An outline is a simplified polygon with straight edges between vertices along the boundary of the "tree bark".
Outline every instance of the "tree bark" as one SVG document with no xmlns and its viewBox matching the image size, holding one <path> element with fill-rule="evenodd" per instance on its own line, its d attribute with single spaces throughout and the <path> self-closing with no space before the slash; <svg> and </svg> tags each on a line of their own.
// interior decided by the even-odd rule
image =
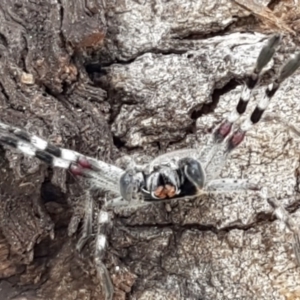
<svg viewBox="0 0 300 300">
<path fill-rule="evenodd" d="M 257 57 L 269 33 L 281 31 L 286 34 L 278 51 L 251 100 L 250 111 L 261 98 L 275 71 L 298 48 L 297 34 L 300 29 L 299 10 L 294 1 L 231 1 L 227 0 L 167 1 L 104 1 L 62 0 L 21 2 L 12 0 L 1 0 L 0 9 L 0 120 L 34 133 L 55 144 L 112 163 L 126 154 L 138 158 L 146 154 L 153 157 L 172 150 L 187 148 L 202 148 L 213 129 L 236 105 L 246 76 L 253 68 Z M 275 217 L 265 198 L 258 192 L 204 195 L 198 199 L 157 204 L 138 208 L 113 209 L 114 226 L 109 238 L 109 247 L 105 260 L 115 288 L 115 299 L 298 299 L 300 276 L 293 249 L 293 237 Z M 0 149 L 0 299 L 105 299 L 93 263 L 93 240 L 80 255 L 74 249 L 79 237 L 85 197 L 85 184 L 61 170 L 54 170 L 34 159 L 7 148 Z M 273 191 L 277 200 L 287 208 L 296 222 L 299 217 L 299 140 L 280 123 L 264 121 L 251 130 L 243 143 L 230 157 L 220 177 L 250 178 Z M 300 76 L 298 72 L 284 83 L 268 109 L 297 125 Z"/>
</svg>

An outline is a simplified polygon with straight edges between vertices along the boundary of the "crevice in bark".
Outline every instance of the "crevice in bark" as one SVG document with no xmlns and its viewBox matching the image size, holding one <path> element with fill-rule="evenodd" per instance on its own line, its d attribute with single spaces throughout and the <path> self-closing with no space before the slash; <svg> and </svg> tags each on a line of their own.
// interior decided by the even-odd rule
<svg viewBox="0 0 300 300">
<path fill-rule="evenodd" d="M 269 9 L 274 10 L 275 7 L 279 4 L 281 4 L 279 3 L 283 1 L 281 0 L 270 0 L 268 5 L 267 6 Z"/>
<path fill-rule="evenodd" d="M 122 139 L 118 137 L 113 135 L 113 142 L 116 148 L 120 149 L 124 147 L 126 143 L 125 142 L 121 140 Z"/>
<path fill-rule="evenodd" d="M 159 229 L 170 229 L 176 232 L 183 230 L 196 230 L 202 232 L 208 231 L 213 233 L 217 235 L 229 232 L 233 230 L 238 230 L 247 231 L 256 227 L 260 224 L 271 223 L 278 220 L 274 214 L 270 213 L 260 212 L 256 216 L 252 223 L 247 224 L 243 225 L 240 221 L 236 221 L 225 227 L 218 228 L 214 225 L 210 224 L 192 223 L 186 224 L 182 224 L 178 225 L 171 222 L 162 224 L 155 224 L 157 223 L 149 224 L 139 224 L 133 223 L 135 224 L 126 223 L 127 228 L 141 229 L 146 231 L 152 228 Z M 296 203 L 296 205 L 292 205 L 285 207 L 287 211 L 291 214 L 295 213 L 298 209 L 300 205 Z"/>
<path fill-rule="evenodd" d="M 51 178 L 49 177 L 50 178 L 45 178 L 45 179 L 41 186 L 41 198 L 44 203 L 51 202 L 55 202 L 62 203 L 66 204 L 66 200 L 65 198 L 66 196 L 58 186 L 52 184 L 51 182 Z M 48 170 L 51 171 L 51 169 Z"/>
<path fill-rule="evenodd" d="M 64 8 L 62 4 L 62 1 L 61 0 L 57 0 L 60 6 L 60 12 L 59 10 L 60 16 L 60 29 L 59 34 L 61 42 L 62 42 L 63 48 L 67 50 L 68 48 L 66 47 L 67 43 L 64 35 L 62 31 L 63 27 L 64 15 Z"/>
<path fill-rule="evenodd" d="M 2 83 L 0 81 L 0 90 L 4 96 L 6 100 L 7 103 L 9 103 L 10 98 L 4 87 Z"/>
<path fill-rule="evenodd" d="M 174 36 L 173 35 L 172 40 L 202 40 L 219 36 L 223 35 L 227 35 L 225 34 L 228 33 L 228 29 L 232 23 L 222 30 L 218 30 L 213 32 L 205 33 L 202 32 L 204 31 L 196 32 L 198 31 L 190 32 L 188 35 L 182 36 L 181 37 L 179 33 L 178 36 Z M 176 34 L 177 33 L 173 31 L 172 34 Z M 232 22 L 234 22 L 233 20 Z"/>
<path fill-rule="evenodd" d="M 235 79 L 231 79 L 228 83 L 221 88 L 219 89 L 214 89 L 214 90 L 211 97 L 212 101 L 210 103 L 201 105 L 200 107 L 194 107 L 189 113 L 191 119 L 195 120 L 195 121 L 203 115 L 207 115 L 208 114 L 213 113 L 219 102 L 220 97 L 225 94 L 236 88 L 240 83 Z"/>
<path fill-rule="evenodd" d="M 228 26 L 227 31 L 230 32 L 254 32 L 259 28 L 260 24 L 261 23 L 259 19 L 257 19 L 254 15 L 250 14 L 249 16 L 240 17 L 238 16 L 234 16 L 232 17 L 236 17 L 236 21 Z"/>
<path fill-rule="evenodd" d="M 8 47 L 8 43 L 6 38 L 5 35 L 4 35 L 0 33 L 0 44 L 2 44 L 6 49 Z"/>
</svg>

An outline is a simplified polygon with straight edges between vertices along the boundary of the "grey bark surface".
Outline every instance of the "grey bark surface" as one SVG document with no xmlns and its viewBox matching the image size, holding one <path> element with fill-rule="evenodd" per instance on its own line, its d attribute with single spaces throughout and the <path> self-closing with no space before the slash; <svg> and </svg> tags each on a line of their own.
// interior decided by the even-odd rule
<svg viewBox="0 0 300 300">
<path fill-rule="evenodd" d="M 261 23 L 238 1 L 187 1 L 183 0 L 169 1 L 77 1 L 23 2 L 4 0 L 0 6 L 0 121 L 26 129 L 56 144 L 111 163 L 124 155 L 153 157 L 172 150 L 203 146 L 213 129 L 236 104 L 246 75 L 251 71 L 268 34 L 278 30 Z M 228 194 L 209 194 L 197 199 L 151 205 L 140 208 L 113 209 L 114 224 L 105 261 L 115 288 L 115 299 L 298 299 L 300 274 L 293 251 L 292 236 L 275 217 L 265 198 L 258 192 Z M 51 169 L 38 161 L 1 147 L 0 164 L 0 299 L 103 299 L 100 283 L 93 266 L 92 243 L 80 256 L 74 249 L 79 236 L 86 185 L 63 171 Z M 262 122 L 250 131 L 245 141 L 233 154 L 222 171 L 221 177 L 251 178 L 270 189 L 291 214 L 295 221 L 299 220 L 299 138 L 293 136 L 282 123 Z M 300 76 L 299 72 L 285 82 L 272 101 L 268 111 L 277 113 L 300 127 L 299 114 Z M 252 97 L 250 108 L 261 98 L 270 79 L 281 63 L 297 50 L 297 39 L 287 33 L 261 84 Z M 253 1 L 256 18 L 268 9 L 269 1 Z M 294 10 L 295 16 L 297 11 L 296 1 L 286 1 Z M 290 29 L 297 32 L 298 24 Z M 278 8 L 285 1 L 277 1 Z"/>
</svg>

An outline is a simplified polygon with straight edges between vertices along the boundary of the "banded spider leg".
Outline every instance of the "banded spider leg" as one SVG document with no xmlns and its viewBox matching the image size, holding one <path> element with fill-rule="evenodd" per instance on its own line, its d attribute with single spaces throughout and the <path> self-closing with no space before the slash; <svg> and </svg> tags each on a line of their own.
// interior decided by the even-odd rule
<svg viewBox="0 0 300 300">
<path fill-rule="evenodd" d="M 244 86 L 241 93 L 239 101 L 237 105 L 233 111 L 228 115 L 226 120 L 216 129 L 212 137 L 207 144 L 202 148 L 200 153 L 201 161 L 205 168 L 212 160 L 215 154 L 219 149 L 221 144 L 230 132 L 234 123 L 238 121 L 245 112 L 253 91 L 256 86 L 258 85 L 263 68 L 269 63 L 273 56 L 281 40 L 281 35 L 275 33 L 268 41 L 266 45 L 262 49 L 257 59 L 256 64 L 251 74 L 246 78 Z"/>
<path fill-rule="evenodd" d="M 19 151 L 28 156 L 36 157 L 43 162 L 51 166 L 69 170 L 72 174 L 82 176 L 88 179 L 92 188 L 97 187 L 98 189 L 109 190 L 119 196 L 119 178 L 124 172 L 124 170 L 93 158 L 84 156 L 77 152 L 67 149 L 57 147 L 42 139 L 35 135 L 32 135 L 23 130 L 13 126 L 4 124 L 0 122 L 0 144 L 6 145 Z M 107 270 L 102 260 L 104 256 L 107 242 L 106 237 L 109 231 L 110 223 L 109 213 L 105 209 L 99 213 L 98 220 L 98 230 L 95 245 L 94 259 L 97 272 L 100 278 L 106 299 L 111 300 L 113 293 L 113 287 Z M 92 223 L 94 208 L 94 203 L 89 190 L 86 193 L 82 235 L 77 242 L 76 249 L 80 252 L 92 234 Z"/>
<path fill-rule="evenodd" d="M 115 166 L 93 158 L 85 156 L 75 151 L 68 149 L 58 147 L 46 141 L 35 135 L 32 135 L 23 130 L 13 126 L 5 124 L 0 122 L 0 143 L 9 146 L 18 150 L 26 155 L 34 157 L 51 166 L 69 170 L 72 174 L 86 177 L 95 183 L 99 189 L 115 191 L 119 195 L 119 177 L 123 174 L 123 170 Z"/>
<path fill-rule="evenodd" d="M 213 179 L 218 177 L 228 157 L 235 148 L 238 147 L 243 140 L 247 132 L 256 124 L 260 121 L 272 98 L 284 80 L 293 74 L 300 66 L 300 53 L 297 53 L 293 58 L 289 59 L 285 65 L 281 69 L 277 78 L 276 77 L 270 85 L 266 88 L 264 97 L 259 102 L 251 114 L 237 129 L 232 132 L 233 123 L 231 117 L 235 113 L 231 113 L 227 119 L 217 127 L 213 135 L 217 145 L 217 152 L 214 148 L 211 160 L 208 162 L 206 170 L 208 179 Z M 245 100 L 241 97 L 236 108 L 235 114 L 240 116 L 244 113 L 246 109 L 241 110 L 240 107 L 245 107 Z"/>
<path fill-rule="evenodd" d="M 214 145 L 209 147 L 211 150 L 210 159 L 207 163 L 206 171 L 208 183 L 207 188 L 208 191 L 228 191 L 244 189 L 250 189 L 246 181 L 242 180 L 238 180 L 234 182 L 230 179 L 213 179 L 219 177 L 221 171 L 227 159 L 234 149 L 239 146 L 248 131 L 256 124 L 262 120 L 263 115 L 269 104 L 272 98 L 280 87 L 284 80 L 291 76 L 300 66 L 300 53 L 298 53 L 286 62 L 281 69 L 277 78 L 274 79 L 272 83 L 267 86 L 264 97 L 259 102 L 251 114 L 237 129 L 232 132 L 232 128 L 236 120 L 238 120 L 245 111 L 249 100 L 243 97 L 243 92 L 245 95 L 245 89 L 250 88 L 247 82 L 245 86 L 238 104 L 235 109 L 222 124 L 218 126 L 214 132 Z M 267 188 L 263 188 L 261 194 L 268 202 L 273 209 L 276 216 L 286 227 L 293 235 L 294 240 L 293 244 L 295 255 L 298 265 L 300 265 L 300 230 L 298 226 L 284 207 Z M 285 120 L 280 118 L 274 114 L 269 114 L 264 121 L 278 121 L 293 131 L 296 135 L 300 136 L 300 130 Z M 252 86 L 252 90 L 258 82 L 258 78 Z M 251 75 L 250 80 L 255 76 Z M 246 92 L 247 96 L 251 92 Z M 267 196 L 271 193 L 271 197 Z M 262 51 L 260 56 L 264 53 Z"/>
</svg>

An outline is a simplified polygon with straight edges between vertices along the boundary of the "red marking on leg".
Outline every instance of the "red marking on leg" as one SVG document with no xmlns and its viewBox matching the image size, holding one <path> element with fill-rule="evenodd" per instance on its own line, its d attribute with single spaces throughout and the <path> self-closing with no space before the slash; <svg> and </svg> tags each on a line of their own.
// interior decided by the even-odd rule
<svg viewBox="0 0 300 300">
<path fill-rule="evenodd" d="M 230 148 L 232 149 L 238 146 L 243 140 L 245 136 L 245 132 L 240 130 L 241 131 L 236 131 L 230 139 Z"/>
<path fill-rule="evenodd" d="M 218 137 L 220 137 L 224 139 L 230 132 L 232 128 L 232 123 L 231 123 L 227 121 L 226 121 L 222 124 L 221 124 L 217 131 Z"/>
<path fill-rule="evenodd" d="M 72 164 L 69 169 L 72 174 L 76 176 L 83 176 L 83 169 L 79 166 L 75 164 Z"/>
<path fill-rule="evenodd" d="M 84 168 L 91 169 L 92 167 L 91 163 L 84 157 L 83 156 L 78 158 L 78 163 L 80 166 L 80 167 Z"/>
</svg>

